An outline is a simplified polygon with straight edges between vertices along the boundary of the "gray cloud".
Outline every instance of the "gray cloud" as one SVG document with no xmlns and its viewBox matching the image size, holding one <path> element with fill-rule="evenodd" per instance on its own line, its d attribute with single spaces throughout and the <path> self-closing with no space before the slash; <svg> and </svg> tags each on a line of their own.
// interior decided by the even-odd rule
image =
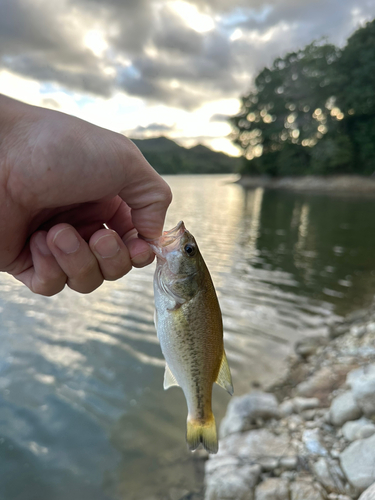
<svg viewBox="0 0 375 500">
<path fill-rule="evenodd" d="M 210 122 L 228 122 L 229 118 L 229 116 L 224 114 L 217 113 L 217 114 L 212 115 L 210 119 Z"/>
<path fill-rule="evenodd" d="M 0 0 L 0 67 L 45 82 L 54 82 L 66 88 L 106 96 L 118 90 L 152 101 L 192 110 L 207 101 L 223 97 L 237 97 L 250 86 L 251 77 L 278 56 L 282 56 L 287 51 L 300 48 L 315 39 L 325 36 L 334 43 L 341 43 L 356 27 L 356 19 L 375 17 L 375 3 L 371 0 L 270 0 L 266 6 L 262 0 L 253 0 L 249 9 L 249 0 L 190 0 L 202 13 L 208 13 L 218 19 L 216 27 L 208 33 L 198 33 L 190 27 L 162 0 L 61 0 L 55 3 L 48 0 Z M 84 45 L 84 33 L 90 29 L 101 29 L 110 47 L 97 56 Z M 242 30 L 243 36 L 235 40 L 230 38 L 237 27 Z"/>
<path fill-rule="evenodd" d="M 204 37 L 203 35 L 186 26 L 180 17 L 167 9 L 164 9 L 160 18 L 156 32 L 153 38 L 153 42 L 157 48 L 173 52 L 179 52 L 184 54 L 199 55 L 203 47 Z"/>
<path fill-rule="evenodd" d="M 143 134 L 149 132 L 155 132 L 159 133 L 170 132 L 176 129 L 176 125 L 169 126 L 164 124 L 158 123 L 153 123 L 146 126 L 139 126 L 132 130 L 131 132 L 137 134 Z"/>
</svg>

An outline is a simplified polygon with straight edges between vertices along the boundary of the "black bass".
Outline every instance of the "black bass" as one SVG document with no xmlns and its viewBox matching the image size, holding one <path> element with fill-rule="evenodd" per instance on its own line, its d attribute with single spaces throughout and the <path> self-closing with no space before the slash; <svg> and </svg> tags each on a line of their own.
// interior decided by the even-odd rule
<svg viewBox="0 0 375 500">
<path fill-rule="evenodd" d="M 154 281 L 155 309 L 155 324 L 162 351 L 167 363 L 164 378 L 164 390 L 174 385 L 182 387 L 188 405 L 187 430 L 187 442 L 190 450 L 195 450 L 201 442 L 208 453 L 216 453 L 218 449 L 217 431 L 211 403 L 213 382 L 217 383 L 232 395 L 233 391 L 231 376 L 223 345 L 223 328 L 220 308 L 211 277 L 194 238 L 185 228 L 182 221 L 170 231 L 165 231 L 159 239 L 148 241 L 157 256 L 157 263 Z"/>
</svg>

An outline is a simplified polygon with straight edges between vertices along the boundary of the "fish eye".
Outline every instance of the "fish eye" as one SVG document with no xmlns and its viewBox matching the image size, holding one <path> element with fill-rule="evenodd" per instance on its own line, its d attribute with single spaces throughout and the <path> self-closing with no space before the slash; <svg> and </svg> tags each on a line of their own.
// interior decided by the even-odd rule
<svg viewBox="0 0 375 500">
<path fill-rule="evenodd" d="M 184 248 L 185 253 L 190 257 L 194 256 L 196 252 L 196 247 L 194 245 L 190 244 L 186 244 Z"/>
</svg>

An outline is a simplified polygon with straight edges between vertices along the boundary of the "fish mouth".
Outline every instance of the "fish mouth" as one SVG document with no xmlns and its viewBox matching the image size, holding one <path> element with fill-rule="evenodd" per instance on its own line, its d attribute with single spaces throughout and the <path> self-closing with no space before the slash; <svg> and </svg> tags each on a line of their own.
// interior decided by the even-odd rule
<svg viewBox="0 0 375 500">
<path fill-rule="evenodd" d="M 156 239 L 151 239 L 143 238 L 151 247 L 156 255 L 161 258 L 165 260 L 166 247 L 171 247 L 171 245 L 177 246 L 179 241 L 181 237 L 186 231 L 183 221 L 180 221 L 175 227 L 168 231 L 163 231 L 163 235 Z M 169 248 L 168 251 L 175 249 L 173 248 Z"/>
<path fill-rule="evenodd" d="M 162 236 L 159 239 L 159 244 L 161 247 L 165 247 L 170 245 L 171 244 L 185 233 L 186 229 L 182 220 L 175 227 L 168 231 L 164 231 Z"/>
</svg>

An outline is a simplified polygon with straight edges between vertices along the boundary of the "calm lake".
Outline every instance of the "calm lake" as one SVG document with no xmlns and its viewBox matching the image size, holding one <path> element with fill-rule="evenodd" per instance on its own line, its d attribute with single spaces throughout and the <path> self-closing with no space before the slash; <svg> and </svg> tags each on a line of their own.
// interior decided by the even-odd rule
<svg viewBox="0 0 375 500">
<path fill-rule="evenodd" d="M 199 462 L 187 452 L 185 442 L 186 405 L 181 389 L 162 390 L 164 366 L 153 323 L 153 266 L 135 271 L 117 282 L 106 284 L 87 297 L 67 290 L 53 298 L 37 297 L 8 275 L 0 275 L 0 500 L 145 500 L 189 498 L 187 491 L 202 489 L 202 477 Z M 266 385 L 282 377 L 285 359 L 296 341 L 306 336 L 326 333 L 330 322 L 350 311 L 371 305 L 375 291 L 375 200 L 358 197 L 335 197 L 257 190 L 246 192 L 227 176 L 179 176 L 166 178 L 175 194 L 165 227 L 169 229 L 182 219 L 196 238 L 212 275 L 223 311 L 226 348 L 237 396 L 248 391 L 254 382 Z M 222 389 L 214 387 L 214 410 L 219 422 L 230 398 Z"/>
</svg>

